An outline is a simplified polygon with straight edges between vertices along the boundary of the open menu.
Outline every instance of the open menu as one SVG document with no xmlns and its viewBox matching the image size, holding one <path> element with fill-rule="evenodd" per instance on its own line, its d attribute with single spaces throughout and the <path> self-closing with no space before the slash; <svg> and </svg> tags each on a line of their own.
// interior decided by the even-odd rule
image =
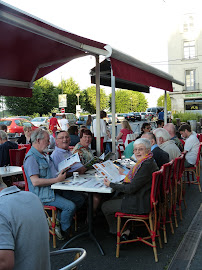
<svg viewBox="0 0 202 270">
<path fill-rule="evenodd" d="M 76 153 L 74 154 L 62 161 L 58 164 L 58 171 L 60 172 L 62 170 L 67 169 L 65 168 L 70 167 L 74 164 L 81 161 L 80 160 L 78 153 Z"/>
<path fill-rule="evenodd" d="M 86 169 L 90 169 L 92 168 L 94 164 L 105 161 L 111 158 L 113 154 L 114 153 L 108 152 L 105 156 L 104 152 L 100 157 L 95 156 L 89 161 L 85 164 L 84 165 Z"/>
<path fill-rule="evenodd" d="M 111 160 L 108 160 L 102 163 L 97 163 L 93 165 L 93 166 L 100 175 L 107 178 L 110 181 L 114 183 L 122 181 L 125 177 L 125 175 L 120 175 L 118 170 L 115 166 Z"/>
</svg>

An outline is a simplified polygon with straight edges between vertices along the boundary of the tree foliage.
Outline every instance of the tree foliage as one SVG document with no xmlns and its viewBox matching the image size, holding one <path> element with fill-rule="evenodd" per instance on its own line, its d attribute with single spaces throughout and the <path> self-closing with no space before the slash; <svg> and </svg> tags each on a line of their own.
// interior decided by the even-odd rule
<svg viewBox="0 0 202 270">
<path fill-rule="evenodd" d="M 92 114 L 95 114 L 96 112 L 96 87 L 94 86 L 90 86 L 92 87 L 89 87 L 82 92 L 81 104 L 83 109 L 86 111 L 87 111 Z M 108 109 L 108 98 L 105 92 L 101 87 L 100 89 L 100 108 L 101 110 L 105 110 Z"/>
<path fill-rule="evenodd" d="M 78 104 L 77 99 L 76 93 L 80 93 L 80 88 L 78 84 L 74 81 L 72 77 L 70 77 L 70 78 L 66 80 L 62 80 L 60 84 L 59 83 L 58 88 L 60 92 L 60 93 L 67 94 L 67 105 L 66 112 L 70 112 L 75 113 L 76 111 L 76 105 Z"/>
<path fill-rule="evenodd" d="M 166 96 L 162 95 L 158 98 L 157 102 L 157 106 L 165 107 L 164 106 L 165 102 L 165 97 Z M 170 111 L 171 111 L 171 100 L 169 95 L 167 92 L 167 110 Z"/>
<path fill-rule="evenodd" d="M 39 113 L 40 115 L 45 114 L 46 114 L 51 111 L 54 107 L 58 107 L 58 88 L 54 87 L 53 83 L 43 77 L 35 82 L 32 93 L 32 97 L 30 98 L 18 97 L 5 97 L 5 102 L 7 107 L 9 111 L 12 115 L 31 115 L 35 113 Z"/>
<path fill-rule="evenodd" d="M 133 91 L 129 90 L 117 89 L 115 93 L 116 108 L 116 112 L 119 113 L 124 113 L 134 111 L 138 112 L 145 111 L 147 107 L 148 103 L 143 93 Z M 109 97 L 110 99 L 109 104 L 111 109 L 111 93 Z"/>
</svg>

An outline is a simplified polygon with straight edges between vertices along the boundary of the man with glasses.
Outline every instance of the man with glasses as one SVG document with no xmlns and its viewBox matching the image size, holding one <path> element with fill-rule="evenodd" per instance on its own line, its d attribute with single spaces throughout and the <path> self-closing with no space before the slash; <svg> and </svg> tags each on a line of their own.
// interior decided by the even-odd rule
<svg viewBox="0 0 202 270">
<path fill-rule="evenodd" d="M 77 208 L 79 208 L 83 205 L 84 201 L 84 197 L 80 194 L 72 191 L 61 191 L 59 190 L 55 191 L 51 189 L 51 185 L 55 183 L 64 181 L 66 177 L 66 173 L 60 172 L 59 174 L 53 162 L 51 157 L 45 154 L 44 151 L 48 146 L 50 142 L 48 132 L 39 128 L 34 131 L 31 136 L 32 146 L 25 158 L 24 165 L 25 173 L 27 178 L 29 190 L 37 195 L 40 199 L 43 204 L 57 207 L 60 211 L 57 216 L 59 218 L 63 235 L 64 237 L 68 237 L 68 230 L 71 224 L 72 219 L 75 213 Z"/>
<path fill-rule="evenodd" d="M 55 165 L 56 169 L 58 169 L 58 165 L 59 163 L 72 155 L 71 151 L 69 149 L 70 141 L 71 141 L 69 133 L 66 131 L 58 131 L 60 132 L 56 132 L 56 145 L 55 149 L 52 154 L 51 157 L 52 158 Z M 76 163 L 70 168 L 67 174 L 67 176 L 73 175 L 72 174 L 72 172 L 77 171 L 82 174 L 83 173 L 87 170 L 86 169 L 81 163 Z"/>
</svg>

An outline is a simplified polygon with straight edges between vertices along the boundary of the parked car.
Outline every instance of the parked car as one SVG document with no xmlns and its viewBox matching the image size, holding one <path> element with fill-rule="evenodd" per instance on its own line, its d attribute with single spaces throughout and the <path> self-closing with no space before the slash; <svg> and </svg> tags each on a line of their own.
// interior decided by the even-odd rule
<svg viewBox="0 0 202 270">
<path fill-rule="evenodd" d="M 126 113 L 118 113 L 117 116 L 118 121 L 120 122 L 124 120 L 126 115 Z"/>
<path fill-rule="evenodd" d="M 37 117 L 33 119 L 32 119 L 31 123 L 36 126 L 38 127 L 42 127 L 48 129 L 49 124 L 48 121 L 49 118 L 47 117 Z"/>
<path fill-rule="evenodd" d="M 78 120 L 75 114 L 71 113 L 66 113 L 65 112 L 66 118 L 69 122 L 69 125 L 73 125 L 76 124 L 77 120 Z M 56 113 L 56 118 L 58 119 L 59 125 L 60 123 L 61 118 L 62 120 L 62 115 L 65 113 Z M 51 116 L 48 120 L 48 125 L 50 121 Z"/>
<path fill-rule="evenodd" d="M 38 128 L 39 127 L 34 126 L 31 122 L 25 119 L 21 118 L 3 118 L 1 119 L 0 120 L 0 125 L 5 125 L 7 126 L 7 130 L 8 136 L 9 138 L 13 138 L 21 136 L 23 133 L 24 135 L 23 127 L 26 126 L 31 127 L 32 130 L 34 130 Z"/>
<path fill-rule="evenodd" d="M 130 112 L 132 113 L 128 113 L 125 117 L 126 120 L 135 122 L 136 117 L 134 112 Z"/>
<path fill-rule="evenodd" d="M 87 115 L 83 116 L 79 116 L 78 121 L 75 123 L 78 125 L 85 125 L 88 117 Z"/>
<path fill-rule="evenodd" d="M 32 120 L 32 118 L 28 116 L 17 116 L 18 118 L 22 118 L 27 120 L 30 121 Z"/>
<path fill-rule="evenodd" d="M 147 113 L 145 112 L 140 112 L 141 116 L 142 121 L 143 120 L 146 120 L 147 118 Z"/>
<path fill-rule="evenodd" d="M 108 114 L 108 115 L 109 120 L 110 118 L 109 123 L 112 123 L 112 114 Z M 120 123 L 120 121 L 118 119 L 116 113 L 115 115 L 115 123 Z"/>
<path fill-rule="evenodd" d="M 135 112 L 135 115 L 136 119 L 134 120 L 138 121 L 141 121 L 141 116 L 140 112 Z"/>
</svg>

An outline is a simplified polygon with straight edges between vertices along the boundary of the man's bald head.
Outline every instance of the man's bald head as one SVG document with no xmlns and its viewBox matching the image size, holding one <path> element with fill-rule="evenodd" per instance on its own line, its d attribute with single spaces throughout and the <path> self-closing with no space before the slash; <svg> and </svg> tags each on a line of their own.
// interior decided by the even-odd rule
<svg viewBox="0 0 202 270">
<path fill-rule="evenodd" d="M 171 137 L 171 138 L 175 136 L 176 134 L 176 130 L 174 124 L 170 123 L 169 123 L 165 125 L 164 126 L 163 128 L 167 130 Z"/>
</svg>

